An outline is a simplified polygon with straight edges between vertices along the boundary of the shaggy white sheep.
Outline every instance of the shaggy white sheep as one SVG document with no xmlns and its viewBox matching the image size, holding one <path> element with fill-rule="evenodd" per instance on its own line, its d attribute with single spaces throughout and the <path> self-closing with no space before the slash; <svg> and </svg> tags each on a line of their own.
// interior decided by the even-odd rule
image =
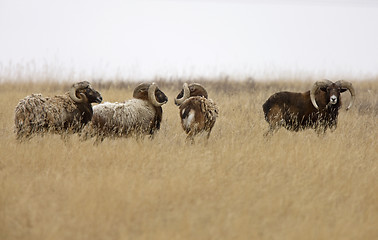
<svg viewBox="0 0 378 240">
<path fill-rule="evenodd" d="M 123 103 L 116 103 L 105 102 L 94 107 L 94 115 L 91 123 L 85 129 L 84 139 L 96 136 L 98 140 L 102 140 L 106 137 L 127 137 L 133 135 L 139 137 L 147 135 L 153 135 L 156 131 L 160 129 L 160 125 L 162 118 L 162 105 L 166 103 L 168 100 L 167 96 L 161 91 L 155 83 L 141 83 L 134 91 L 133 96 L 134 98 Z"/>
</svg>

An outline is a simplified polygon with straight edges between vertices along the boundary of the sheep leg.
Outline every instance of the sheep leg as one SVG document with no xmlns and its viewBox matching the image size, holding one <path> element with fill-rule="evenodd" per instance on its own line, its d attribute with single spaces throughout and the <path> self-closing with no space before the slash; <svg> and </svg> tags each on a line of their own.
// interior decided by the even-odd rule
<svg viewBox="0 0 378 240">
<path fill-rule="evenodd" d="M 195 143 L 194 138 L 195 132 L 194 131 L 190 131 L 187 136 L 186 138 L 186 142 L 189 142 L 189 140 L 191 144 L 194 144 Z"/>
<path fill-rule="evenodd" d="M 32 138 L 32 134 L 28 133 L 26 133 L 18 132 L 16 138 L 17 141 L 21 142 L 30 140 Z"/>
<path fill-rule="evenodd" d="M 69 136 L 67 131 L 66 131 L 62 133 L 61 136 L 60 135 L 62 141 L 66 143 L 69 141 Z"/>
<path fill-rule="evenodd" d="M 277 132 L 279 128 L 283 125 L 282 121 L 276 121 L 278 122 L 270 123 L 269 125 L 269 129 L 264 133 L 264 137 L 268 137 L 272 136 L 275 132 Z"/>
<path fill-rule="evenodd" d="M 100 144 L 101 143 L 104 141 L 104 136 L 100 135 L 97 135 L 96 139 L 93 144 L 96 145 Z"/>
<path fill-rule="evenodd" d="M 29 140 L 33 137 L 32 130 L 30 128 L 26 127 L 26 129 L 17 129 L 16 136 L 16 140 L 20 142 L 24 141 L 28 141 Z"/>
<path fill-rule="evenodd" d="M 327 127 L 325 126 L 318 126 L 315 130 L 315 131 L 319 137 L 325 135 Z"/>
<path fill-rule="evenodd" d="M 266 137 L 270 137 L 275 133 L 273 132 L 277 131 L 277 128 L 271 125 L 269 125 L 269 129 L 265 132 L 263 136 Z"/>
<path fill-rule="evenodd" d="M 271 136 L 281 127 L 285 125 L 285 121 L 284 121 L 282 112 L 280 108 L 275 106 L 276 107 L 273 107 L 267 115 L 266 119 L 269 124 L 269 128 L 267 132 L 264 135 L 264 137 Z"/>
<path fill-rule="evenodd" d="M 210 135 L 211 132 L 214 125 L 215 124 L 212 124 L 209 129 L 207 135 L 207 139 L 209 139 Z"/>
</svg>

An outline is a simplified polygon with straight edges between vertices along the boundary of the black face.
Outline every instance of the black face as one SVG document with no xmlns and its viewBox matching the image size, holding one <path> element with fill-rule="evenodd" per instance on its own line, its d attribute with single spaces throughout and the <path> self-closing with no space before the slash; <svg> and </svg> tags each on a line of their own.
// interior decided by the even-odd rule
<svg viewBox="0 0 378 240">
<path fill-rule="evenodd" d="M 168 100 L 167 96 L 159 89 L 157 88 L 155 91 L 155 95 L 157 102 L 162 103 L 166 103 Z"/>
<path fill-rule="evenodd" d="M 323 92 L 326 92 L 327 98 L 329 100 L 328 102 L 332 104 L 337 104 L 339 101 L 341 91 L 342 92 L 346 91 L 346 89 L 342 89 L 337 85 L 334 83 L 326 87 L 320 88 Z"/>
<path fill-rule="evenodd" d="M 80 92 L 82 91 L 86 96 L 88 98 L 88 102 L 91 103 L 100 103 L 102 102 L 102 98 L 101 94 L 89 86 L 84 89 L 80 90 Z"/>
<path fill-rule="evenodd" d="M 184 90 L 182 89 L 180 93 L 177 95 L 176 99 L 181 99 L 182 98 L 184 94 Z"/>
</svg>

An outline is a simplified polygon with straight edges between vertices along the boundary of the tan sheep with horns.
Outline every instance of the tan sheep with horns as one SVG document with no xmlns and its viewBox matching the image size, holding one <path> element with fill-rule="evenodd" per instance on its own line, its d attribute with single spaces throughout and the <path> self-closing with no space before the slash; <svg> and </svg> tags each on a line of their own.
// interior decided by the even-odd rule
<svg viewBox="0 0 378 240">
<path fill-rule="evenodd" d="M 18 140 L 31 138 L 35 134 L 43 134 L 49 132 L 62 134 L 65 133 L 75 133 L 80 131 L 92 119 L 93 111 L 91 103 L 100 103 L 102 100 L 100 93 L 93 89 L 88 81 L 82 81 L 74 84 L 66 94 L 53 97 L 44 97 L 40 94 L 33 94 L 22 99 L 15 108 L 15 132 Z"/>
<path fill-rule="evenodd" d="M 207 140 L 210 136 L 210 134 L 218 116 L 219 110 L 216 104 L 210 99 L 208 99 L 208 95 L 206 89 L 201 85 L 197 83 L 188 84 L 184 83 L 181 91 L 178 95 L 175 100 L 175 104 L 179 106 L 179 111 L 181 122 L 182 127 L 187 134 L 187 139 L 194 143 L 194 137 L 200 133 L 205 132 L 207 133 Z"/>
</svg>

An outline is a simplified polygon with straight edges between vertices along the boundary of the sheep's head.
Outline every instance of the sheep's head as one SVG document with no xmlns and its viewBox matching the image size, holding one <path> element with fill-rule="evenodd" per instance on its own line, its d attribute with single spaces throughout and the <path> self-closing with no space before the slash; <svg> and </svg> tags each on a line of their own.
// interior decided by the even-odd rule
<svg viewBox="0 0 378 240">
<path fill-rule="evenodd" d="M 147 100 L 151 102 L 154 106 L 159 107 L 168 102 L 168 98 L 158 87 L 156 83 L 142 83 L 136 87 L 133 93 L 133 97 L 138 99 Z"/>
<path fill-rule="evenodd" d="M 175 104 L 179 106 L 180 105 L 187 99 L 190 97 L 199 96 L 201 96 L 205 98 L 208 98 L 208 96 L 207 92 L 204 87 L 197 83 L 193 83 L 189 85 L 186 83 L 184 83 L 181 91 L 177 96 L 175 99 Z"/>
<path fill-rule="evenodd" d="M 340 93 L 347 91 L 348 89 L 351 95 L 351 100 L 348 107 L 347 106 L 346 110 L 349 110 L 353 104 L 355 97 L 355 91 L 351 83 L 346 81 L 340 80 L 334 83 L 331 81 L 324 79 L 326 80 L 315 82 L 313 86 L 310 91 L 311 102 L 316 109 L 319 109 L 318 105 L 317 105 L 315 97 L 316 91 L 320 90 L 326 93 L 327 99 L 328 104 L 333 105 L 337 104 L 338 101 L 339 103 Z"/>
<path fill-rule="evenodd" d="M 73 85 L 69 91 L 69 95 L 71 99 L 77 103 L 81 103 L 85 102 L 90 103 L 100 103 L 102 102 L 102 98 L 101 94 L 97 91 L 93 89 L 89 82 L 85 81 L 81 82 L 80 82 L 73 84 Z"/>
</svg>

